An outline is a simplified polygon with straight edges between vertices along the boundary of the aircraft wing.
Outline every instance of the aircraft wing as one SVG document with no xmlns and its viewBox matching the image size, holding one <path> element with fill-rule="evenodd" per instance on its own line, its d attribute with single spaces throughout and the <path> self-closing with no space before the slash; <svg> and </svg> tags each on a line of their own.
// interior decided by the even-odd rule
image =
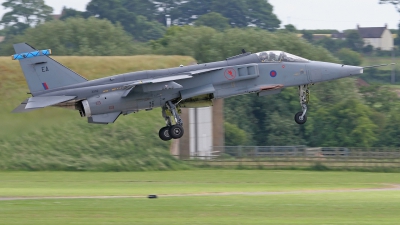
<svg viewBox="0 0 400 225">
<path fill-rule="evenodd" d="M 27 112 L 35 109 L 42 108 L 49 106 L 54 105 L 71 100 L 77 97 L 75 96 L 44 96 L 42 97 L 33 97 L 29 98 L 20 104 L 17 108 L 13 110 L 14 113 L 23 112 Z"/>
<path fill-rule="evenodd" d="M 204 69 L 191 71 L 171 76 L 158 78 L 147 79 L 135 81 L 131 83 L 124 86 L 126 91 L 123 93 L 122 97 L 127 97 L 129 94 L 133 89 L 135 87 L 139 85 L 152 84 L 157 84 L 159 85 L 146 86 L 148 87 L 144 88 L 144 92 L 156 91 L 160 90 L 169 89 L 175 89 L 182 88 L 182 86 L 174 81 L 192 78 L 194 74 L 195 75 L 223 69 L 223 67 L 219 67 L 221 68 Z"/>
</svg>

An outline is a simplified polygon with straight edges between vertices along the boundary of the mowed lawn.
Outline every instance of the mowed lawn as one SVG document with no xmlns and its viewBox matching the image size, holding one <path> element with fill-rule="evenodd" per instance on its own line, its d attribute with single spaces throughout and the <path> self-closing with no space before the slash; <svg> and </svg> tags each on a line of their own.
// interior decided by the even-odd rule
<svg viewBox="0 0 400 225">
<path fill-rule="evenodd" d="M 141 195 L 146 196 L 150 194 L 185 194 L 208 193 L 235 192 L 288 191 L 299 190 L 325 190 L 386 187 L 390 184 L 400 184 L 400 175 L 395 173 L 326 172 L 302 171 L 247 170 L 188 170 L 183 171 L 139 172 L 0 172 L 0 197 L 15 196 L 102 196 Z"/>
<path fill-rule="evenodd" d="M 400 224 L 400 191 L 379 191 L 346 192 L 347 189 L 376 188 L 400 184 L 400 175 L 395 173 L 323 172 L 301 171 L 235 170 L 195 170 L 187 171 L 112 173 L 72 172 L 0 172 L 0 197 L 35 196 L 116 196 L 133 195 L 142 197 L 134 198 L 94 199 L 49 199 L 0 201 L 0 224 L 201 224 Z M 179 197 L 161 196 L 156 199 L 147 199 L 146 194 L 191 194 L 245 192 L 268 192 L 270 191 L 278 192 L 293 191 L 306 191 L 301 193 L 289 193 L 265 195 L 240 195 L 218 196 L 183 196 Z M 345 192 L 324 193 L 312 191 L 315 190 L 342 190 Z"/>
</svg>

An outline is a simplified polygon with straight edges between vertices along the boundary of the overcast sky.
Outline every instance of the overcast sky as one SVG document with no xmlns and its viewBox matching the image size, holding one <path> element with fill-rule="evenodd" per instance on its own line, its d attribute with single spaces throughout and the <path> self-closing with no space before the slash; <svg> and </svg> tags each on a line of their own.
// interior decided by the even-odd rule
<svg viewBox="0 0 400 225">
<path fill-rule="evenodd" d="M 362 27 L 384 26 L 386 23 L 390 29 L 396 29 L 400 19 L 400 13 L 396 11 L 395 7 L 389 4 L 385 5 L 380 5 L 378 0 L 268 0 L 268 2 L 274 6 L 274 12 L 282 22 L 282 26 L 289 23 L 293 24 L 299 29 L 335 29 L 339 30 L 352 29 L 356 28 L 358 23 Z M 45 0 L 46 4 L 54 8 L 54 14 L 60 14 L 63 6 L 76 9 L 81 11 L 85 10 L 87 4 L 91 0 Z M 0 15 L 2 16 L 5 12 L 2 6 L 0 6 Z M 0 0 L 1 4 L 5 0 Z"/>
</svg>

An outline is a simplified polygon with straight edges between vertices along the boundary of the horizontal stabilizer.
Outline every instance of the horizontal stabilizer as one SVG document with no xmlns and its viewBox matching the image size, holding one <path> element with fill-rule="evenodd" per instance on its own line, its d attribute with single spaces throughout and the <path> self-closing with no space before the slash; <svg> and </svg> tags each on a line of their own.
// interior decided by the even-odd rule
<svg viewBox="0 0 400 225">
<path fill-rule="evenodd" d="M 29 112 L 34 110 L 36 109 L 27 109 L 25 108 L 27 103 L 28 103 L 28 99 L 25 100 L 16 108 L 11 112 L 14 113 L 20 113 Z"/>
<path fill-rule="evenodd" d="M 71 100 L 77 97 L 75 96 L 48 96 L 44 97 L 33 97 L 29 98 L 27 103 L 25 109 L 30 109 L 41 108 L 53 105 Z"/>
</svg>

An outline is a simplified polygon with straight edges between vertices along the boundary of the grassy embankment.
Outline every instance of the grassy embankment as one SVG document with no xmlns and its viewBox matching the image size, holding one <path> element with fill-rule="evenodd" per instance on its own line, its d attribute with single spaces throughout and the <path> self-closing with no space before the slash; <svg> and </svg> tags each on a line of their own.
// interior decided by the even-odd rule
<svg viewBox="0 0 400 225">
<path fill-rule="evenodd" d="M 185 171 L 100 173 L 86 172 L 82 173 L 66 172 L 0 172 L 0 196 L 65 196 L 138 195 L 142 198 L 94 199 L 51 199 L 0 201 L 0 220 L 2 224 L 147 224 L 372 224 L 397 224 L 400 220 L 400 191 L 381 191 L 345 192 L 349 189 L 387 187 L 391 184 L 400 184 L 400 177 L 396 174 L 384 173 L 329 172 L 287 171 L 200 170 Z M 147 194 L 189 194 L 221 193 L 232 194 L 244 191 L 243 195 L 162 197 L 152 200 L 144 198 Z M 268 192 L 270 191 L 304 191 L 304 192 L 263 195 L 255 192 Z M 342 190 L 343 192 L 322 193 L 314 192 L 316 190 Z"/>
<path fill-rule="evenodd" d="M 107 125 L 98 125 L 88 124 L 85 118 L 80 118 L 78 111 L 55 108 L 47 108 L 23 114 L 14 114 L 10 112 L 30 95 L 25 94 L 29 91 L 18 62 L 12 60 L 8 57 L 1 57 L 0 63 L 0 170 L 98 170 L 102 171 L 135 170 L 152 170 L 182 168 L 184 165 L 170 156 L 168 151 L 169 143 L 161 141 L 158 137 L 158 130 L 164 123 L 160 110 L 146 112 L 120 117 L 115 124 Z M 133 56 L 129 57 L 54 57 L 54 58 L 78 73 L 89 79 L 93 79 L 126 72 L 170 67 L 188 64 L 194 61 L 191 57 L 177 56 Z"/>
</svg>

